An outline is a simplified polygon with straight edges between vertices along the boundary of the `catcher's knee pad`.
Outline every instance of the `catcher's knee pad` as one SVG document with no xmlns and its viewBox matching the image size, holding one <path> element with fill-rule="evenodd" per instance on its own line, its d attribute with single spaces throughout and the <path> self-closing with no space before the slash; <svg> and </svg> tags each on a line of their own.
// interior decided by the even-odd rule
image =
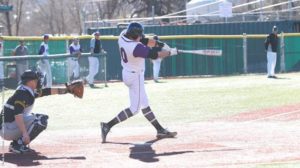
<svg viewBox="0 0 300 168">
<path fill-rule="evenodd" d="M 46 128 L 47 127 L 49 116 L 44 114 L 35 114 L 36 118 L 36 120 L 40 122 L 42 126 L 43 124 Z"/>
<path fill-rule="evenodd" d="M 39 134 L 47 128 L 48 121 L 46 120 L 48 120 L 48 116 L 46 115 L 38 115 L 38 116 L 35 120 L 30 127 L 28 131 L 29 135 L 31 141 L 35 139 Z"/>
</svg>

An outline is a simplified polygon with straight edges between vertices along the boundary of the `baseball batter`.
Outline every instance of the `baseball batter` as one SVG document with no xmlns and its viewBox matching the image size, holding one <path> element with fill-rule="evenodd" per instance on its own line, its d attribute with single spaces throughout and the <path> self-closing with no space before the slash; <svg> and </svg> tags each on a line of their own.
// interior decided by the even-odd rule
<svg viewBox="0 0 300 168">
<path fill-rule="evenodd" d="M 81 52 L 81 48 L 79 42 L 79 38 L 75 37 L 77 38 L 74 38 L 72 43 L 69 48 L 70 55 L 77 56 L 75 57 L 68 58 L 68 75 L 71 81 L 79 79 L 80 67 L 78 61 L 79 57 L 80 59 Z"/>
<path fill-rule="evenodd" d="M 113 126 L 129 118 L 138 113 L 141 108 L 142 112 L 148 121 L 154 126 L 157 131 L 157 138 L 161 138 L 174 137 L 177 135 L 177 132 L 171 132 L 161 126 L 149 105 L 147 96 L 145 91 L 144 82 L 145 60 L 147 58 L 153 59 L 162 58 L 178 54 L 176 48 L 170 49 L 167 51 L 164 50 L 160 51 L 155 46 L 163 47 L 167 45 L 152 39 L 143 38 L 143 27 L 140 23 L 132 22 L 120 35 L 118 41 L 121 58 L 121 63 L 123 68 L 122 73 L 123 80 L 124 84 L 128 87 L 129 91 L 130 103 L 130 107 L 123 110 L 117 116 L 107 123 L 101 122 L 102 143 L 105 143 L 107 134 Z"/>
<path fill-rule="evenodd" d="M 1 112 L 0 127 L 0 134 L 3 139 L 12 141 L 9 147 L 9 151 L 16 153 L 23 153 L 31 151 L 27 146 L 30 142 L 36 138 L 39 134 L 47 128 L 48 116 L 43 114 L 35 114 L 31 113 L 34 103 L 36 98 L 50 95 L 71 93 L 78 97 L 82 96 L 83 92 L 83 83 L 77 83 L 66 85 L 66 88 L 46 88 L 42 89 L 41 78 L 41 74 L 30 70 L 26 70 L 22 75 L 21 78 L 21 83 L 18 87 L 13 95 L 8 99 L 3 108 Z M 79 88 L 82 90 L 77 90 L 74 88 Z M 75 92 L 80 94 L 76 95 Z M 4 124 L 2 122 L 4 118 Z"/>
<path fill-rule="evenodd" d="M 44 41 L 41 43 L 39 51 L 39 55 L 43 55 L 43 57 L 38 63 L 39 70 L 40 70 L 45 78 L 43 82 L 46 81 L 45 83 L 45 87 L 51 87 L 52 85 L 52 76 L 51 67 L 48 59 L 49 51 L 48 43 L 49 39 L 49 35 L 44 35 L 43 38 Z"/>
</svg>

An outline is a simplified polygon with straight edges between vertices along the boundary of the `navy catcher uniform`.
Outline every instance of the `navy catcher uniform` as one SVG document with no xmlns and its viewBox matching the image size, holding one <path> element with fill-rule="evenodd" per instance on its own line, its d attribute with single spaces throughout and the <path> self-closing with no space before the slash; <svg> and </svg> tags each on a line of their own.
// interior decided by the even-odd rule
<svg viewBox="0 0 300 168">
<path fill-rule="evenodd" d="M 32 109 L 35 102 L 35 98 L 56 94 L 61 94 L 72 93 L 72 91 L 67 88 L 46 88 L 42 89 L 41 78 L 42 80 L 42 74 L 38 72 L 27 70 L 22 74 L 21 79 L 21 83 L 18 87 L 13 95 L 8 99 L 3 108 L 1 112 L 0 128 L 1 128 L 0 134 L 3 139 L 12 141 L 10 144 L 9 149 L 11 152 L 18 153 L 23 153 L 31 150 L 26 146 L 39 135 L 43 131 L 47 128 L 48 116 L 44 114 L 35 114 L 31 112 Z M 1 122 L 4 120 L 4 123 Z"/>
</svg>

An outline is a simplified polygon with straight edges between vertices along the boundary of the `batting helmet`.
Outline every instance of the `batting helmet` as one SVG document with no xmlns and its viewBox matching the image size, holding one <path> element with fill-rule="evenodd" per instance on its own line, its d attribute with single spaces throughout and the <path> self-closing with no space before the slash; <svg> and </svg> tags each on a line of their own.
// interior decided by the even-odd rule
<svg viewBox="0 0 300 168">
<path fill-rule="evenodd" d="M 132 23 L 130 23 L 127 28 L 126 35 L 130 38 L 134 39 L 134 40 L 138 38 L 138 37 L 142 37 L 143 35 L 144 28 L 143 27 L 140 23 L 134 22 Z"/>
<path fill-rule="evenodd" d="M 34 80 L 38 80 L 38 83 L 37 88 L 41 88 L 42 86 L 41 80 L 42 76 L 43 75 L 39 72 L 37 72 L 30 70 L 26 70 L 21 76 L 21 84 L 25 84 L 29 81 Z"/>
</svg>

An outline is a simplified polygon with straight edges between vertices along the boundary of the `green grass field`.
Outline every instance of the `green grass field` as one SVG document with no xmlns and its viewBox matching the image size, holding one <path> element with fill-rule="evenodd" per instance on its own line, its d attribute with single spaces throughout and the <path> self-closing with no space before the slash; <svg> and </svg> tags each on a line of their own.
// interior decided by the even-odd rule
<svg viewBox="0 0 300 168">
<path fill-rule="evenodd" d="M 170 141 L 174 146 L 178 145 L 183 151 L 186 148 L 200 151 L 191 155 L 187 154 L 179 157 L 185 160 L 188 165 L 189 158 L 200 156 L 208 158 L 207 163 L 216 163 L 214 154 L 224 154 L 224 158 L 230 159 L 225 161 L 219 160 L 222 163 L 233 163 L 237 163 L 236 167 L 273 168 L 300 167 L 298 160 L 294 160 L 289 161 L 284 152 L 289 150 L 288 146 L 284 147 L 282 152 L 276 148 L 281 148 L 275 144 L 284 145 L 280 140 L 285 141 L 285 135 L 294 140 L 299 134 L 296 127 L 300 124 L 299 120 L 278 123 L 274 122 L 269 122 L 242 123 L 230 122 L 225 124 L 207 121 L 215 118 L 219 119 L 224 117 L 246 112 L 289 105 L 300 104 L 300 73 L 290 73 L 286 74 L 279 74 L 280 79 L 267 79 L 265 75 L 255 74 L 235 76 L 219 77 L 164 79 L 162 83 L 155 83 L 150 80 L 146 81 L 146 88 L 151 106 L 159 121 L 166 127 L 173 127 L 180 128 L 180 124 L 185 125 L 189 131 L 195 131 L 201 135 L 205 129 L 209 129 L 204 136 L 200 136 L 198 141 L 196 137 L 190 136 L 187 137 L 188 133 L 182 131 L 179 137 Z M 39 140 L 47 141 L 47 136 L 54 135 L 67 134 L 62 138 L 67 138 L 70 133 L 78 132 L 78 134 L 86 132 L 91 132 L 92 137 L 85 138 L 86 142 L 93 142 L 97 140 L 95 132 L 100 132 L 99 127 L 100 121 L 108 121 L 129 105 L 128 91 L 127 87 L 121 82 L 109 83 L 109 87 L 105 88 L 102 84 L 96 84 L 101 88 L 97 89 L 86 88 L 83 99 L 74 98 L 72 95 L 61 95 L 49 96 L 37 99 L 32 112 L 39 113 L 44 113 L 50 116 L 47 133 L 40 137 Z M 151 127 L 141 113 L 119 125 L 118 131 L 134 127 L 147 126 Z M 109 144 L 107 145 L 99 145 L 101 152 L 92 152 L 92 154 L 97 154 L 99 157 L 112 150 L 111 156 L 115 156 L 113 152 L 114 150 L 118 151 L 125 147 L 124 145 Z M 209 153 L 209 148 L 205 148 L 207 143 L 227 145 L 230 150 L 231 145 L 239 151 L 219 151 L 212 148 Z M 251 158 L 251 154 L 244 163 L 234 159 L 241 157 L 234 154 L 240 153 L 245 154 L 254 152 L 259 155 L 258 158 Z M 280 132 L 274 133 L 274 137 L 279 139 L 265 148 L 258 145 L 264 145 L 266 140 L 272 140 L 273 135 L 268 132 L 269 128 Z M 282 155 L 282 164 L 280 159 L 273 162 L 272 159 L 264 162 L 263 158 L 269 154 L 275 154 Z M 162 146 L 158 146 L 168 141 L 162 141 L 155 144 L 153 148 L 163 153 L 166 151 L 180 150 L 179 149 L 167 150 Z M 54 141 L 62 148 L 66 145 L 57 143 L 63 141 L 58 137 L 54 137 Z M 81 143 L 87 151 L 91 150 L 88 143 Z M 123 153 L 122 158 L 128 161 L 135 162 L 132 158 L 129 161 L 127 155 Z M 6 99 L 14 92 L 11 90 L 6 92 Z M 258 133 L 264 124 L 271 127 L 264 128 L 263 132 Z M 223 126 L 230 128 L 238 127 L 232 132 L 226 128 L 222 129 Z M 86 153 L 86 157 L 90 159 L 95 157 L 89 153 Z M 256 136 L 247 136 L 254 131 L 258 131 Z M 171 157 L 158 157 L 161 159 L 174 159 L 176 156 Z M 115 133 L 110 138 L 112 139 L 119 134 Z M 195 149 L 187 147 L 195 144 Z M 269 148 L 275 151 L 267 153 Z M 140 141 L 138 140 L 128 140 L 128 142 Z M 290 143 L 296 147 L 298 143 Z M 44 152 L 47 152 L 47 148 L 42 148 Z M 204 159 L 198 163 L 206 163 Z M 198 131 L 196 126 L 200 125 Z M 257 159 L 258 162 L 251 162 Z M 193 139 L 185 140 L 189 137 Z M 35 143 L 36 147 L 40 143 Z M 51 153 L 46 156 L 50 157 Z M 129 137 L 123 136 L 125 139 Z M 277 129 L 277 126 L 282 129 Z"/>
<path fill-rule="evenodd" d="M 264 164 L 256 166 L 256 168 L 295 168 L 300 167 L 300 163 L 299 162 L 297 163 L 280 163 L 268 164 Z"/>
<path fill-rule="evenodd" d="M 265 75 L 250 75 L 221 77 L 178 79 L 161 80 L 165 83 L 153 83 L 153 81 L 146 81 L 146 90 L 148 94 L 149 101 L 152 108 L 160 121 L 168 125 L 175 124 L 197 122 L 208 119 L 222 117 L 239 113 L 266 108 L 300 103 L 300 73 L 279 74 L 282 79 L 267 79 Z M 84 98 L 82 99 L 75 98 L 71 95 L 58 95 L 45 97 L 37 99 L 33 111 L 37 113 L 47 113 L 50 117 L 49 129 L 67 129 L 94 128 L 98 127 L 100 121 L 108 121 L 122 110 L 127 107 L 129 103 L 127 87 L 121 82 L 116 83 L 110 83 L 108 88 L 104 88 L 102 84 L 97 84 L 102 88 L 96 89 L 91 89 L 86 87 Z M 148 124 L 142 115 L 139 114 L 123 124 L 134 126 Z M 6 95 L 11 94 L 13 91 L 8 91 Z"/>
</svg>

